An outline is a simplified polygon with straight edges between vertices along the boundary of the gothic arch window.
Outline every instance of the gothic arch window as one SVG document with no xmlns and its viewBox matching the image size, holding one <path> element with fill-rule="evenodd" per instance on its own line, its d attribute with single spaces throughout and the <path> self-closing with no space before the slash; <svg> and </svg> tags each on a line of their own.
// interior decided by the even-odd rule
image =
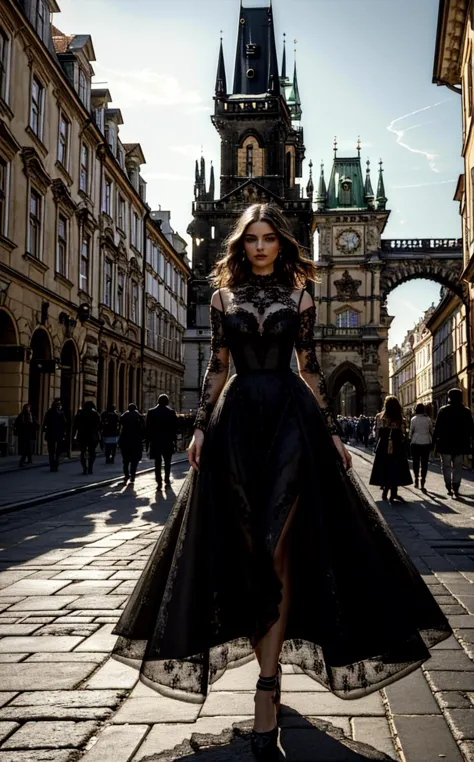
<svg viewBox="0 0 474 762">
<path fill-rule="evenodd" d="M 254 147 L 253 143 L 249 143 L 246 148 L 246 161 L 247 169 L 246 173 L 248 177 L 253 177 L 253 151 Z"/>
<path fill-rule="evenodd" d="M 359 313 L 349 308 L 346 308 L 336 314 L 336 328 L 359 328 Z"/>
<path fill-rule="evenodd" d="M 287 187 L 291 187 L 292 171 L 292 159 L 291 152 L 287 150 L 286 154 L 285 173 L 285 183 Z"/>
<path fill-rule="evenodd" d="M 262 177 L 265 173 L 265 150 L 260 144 L 259 138 L 254 134 L 247 134 L 239 146 L 238 151 L 237 164 L 238 162 L 237 173 L 239 177 Z"/>
</svg>

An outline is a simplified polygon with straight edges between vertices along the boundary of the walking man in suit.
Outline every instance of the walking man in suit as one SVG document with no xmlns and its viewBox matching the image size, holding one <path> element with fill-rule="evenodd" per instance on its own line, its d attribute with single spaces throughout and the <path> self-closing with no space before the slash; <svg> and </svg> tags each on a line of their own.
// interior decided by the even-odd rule
<svg viewBox="0 0 474 762">
<path fill-rule="evenodd" d="M 164 462 L 165 478 L 165 486 L 170 488 L 171 457 L 176 448 L 177 426 L 178 419 L 175 410 L 169 407 L 169 397 L 165 394 L 161 394 L 158 400 L 158 405 L 148 411 L 146 421 L 146 438 L 150 448 L 150 458 L 155 460 L 155 472 L 158 488 L 162 489 L 162 483 L 161 462 L 163 457 Z"/>
</svg>

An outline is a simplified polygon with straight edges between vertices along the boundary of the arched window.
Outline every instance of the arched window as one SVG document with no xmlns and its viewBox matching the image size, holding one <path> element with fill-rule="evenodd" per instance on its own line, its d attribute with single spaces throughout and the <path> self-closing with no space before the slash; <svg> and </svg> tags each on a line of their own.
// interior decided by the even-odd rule
<svg viewBox="0 0 474 762">
<path fill-rule="evenodd" d="M 248 143 L 246 150 L 246 173 L 248 177 L 253 177 L 253 150 L 254 148 L 253 143 Z"/>
<path fill-rule="evenodd" d="M 336 328 L 357 328 L 359 325 L 359 317 L 358 313 L 348 309 L 338 313 L 336 316 Z"/>
</svg>

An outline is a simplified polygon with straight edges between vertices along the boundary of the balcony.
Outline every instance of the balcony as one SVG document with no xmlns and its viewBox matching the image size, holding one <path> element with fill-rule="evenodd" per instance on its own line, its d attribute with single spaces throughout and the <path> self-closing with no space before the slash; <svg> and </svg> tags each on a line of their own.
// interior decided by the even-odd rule
<svg viewBox="0 0 474 762">
<path fill-rule="evenodd" d="M 352 328 L 350 327 L 320 326 L 316 326 L 315 331 L 315 336 L 317 340 L 322 340 L 328 338 L 339 340 L 355 339 L 364 340 L 379 340 L 378 328 L 370 326 Z"/>
</svg>

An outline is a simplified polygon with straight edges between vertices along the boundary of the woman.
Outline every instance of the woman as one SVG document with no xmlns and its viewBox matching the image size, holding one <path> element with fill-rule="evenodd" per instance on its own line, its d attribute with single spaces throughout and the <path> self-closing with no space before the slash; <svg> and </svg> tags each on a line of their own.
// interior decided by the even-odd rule
<svg viewBox="0 0 474 762">
<path fill-rule="evenodd" d="M 25 463 L 32 464 L 32 454 L 36 435 L 39 429 L 39 424 L 32 413 L 30 404 L 24 404 L 22 411 L 17 417 L 14 424 L 14 433 L 18 440 L 18 451 L 20 456 L 19 467 L 23 467 Z"/>
<path fill-rule="evenodd" d="M 145 434 L 145 429 L 144 420 L 134 403 L 130 403 L 128 407 L 128 411 L 123 414 L 120 419 L 120 430 L 119 443 L 122 455 L 125 480 L 129 480 L 133 484 L 135 480 L 137 467 L 142 458 L 143 450 L 143 441 Z"/>
<path fill-rule="evenodd" d="M 410 435 L 411 451 L 413 463 L 413 469 L 415 477 L 415 488 L 419 488 L 419 481 L 420 463 L 421 465 L 421 489 L 423 493 L 426 493 L 425 483 L 427 474 L 429 457 L 432 447 L 433 425 L 431 419 L 427 414 L 424 404 L 420 403 L 416 405 L 415 414 L 411 420 L 410 425 Z"/>
<path fill-rule="evenodd" d="M 102 430 L 102 435 L 105 448 L 105 464 L 114 464 L 115 460 L 120 424 L 120 415 L 115 409 L 114 405 L 110 404 L 102 414 L 101 418 Z"/>
<path fill-rule="evenodd" d="M 76 435 L 80 448 L 80 458 L 84 476 L 93 473 L 93 465 L 95 461 L 97 446 L 100 440 L 101 430 L 101 420 L 94 403 L 90 400 L 85 403 L 83 408 L 77 414 L 74 421 L 73 430 L 73 439 Z"/>
<path fill-rule="evenodd" d="M 428 647 L 450 635 L 449 625 L 419 575 L 381 517 L 375 505 L 350 470 L 351 460 L 339 437 L 315 351 L 315 306 L 304 286 L 307 280 L 316 280 L 315 264 L 304 257 L 285 219 L 274 205 L 256 204 L 245 210 L 227 240 L 227 251 L 214 269 L 212 281 L 217 288 L 211 297 L 211 353 L 189 453 L 191 467 L 161 535 L 114 632 L 119 636 L 113 656 L 140 668 L 141 680 L 164 694 L 200 702 L 229 665 L 241 664 L 255 655 L 261 667 L 255 698 L 255 720 L 251 746 L 259 759 L 272 758 L 276 750 L 281 682 L 280 662 L 296 665 L 339 696 L 356 699 L 417 668 L 429 656 Z M 295 346 L 300 375 L 289 368 Z M 231 353 L 237 373 L 227 380 Z"/>
<path fill-rule="evenodd" d="M 413 484 L 408 463 L 406 444 L 406 424 L 399 401 L 395 396 L 390 395 L 385 398 L 383 411 L 376 416 L 376 445 L 374 462 L 370 479 L 370 484 L 383 487 L 383 500 L 386 501 L 390 489 L 390 502 L 407 502 L 398 493 L 398 487 Z"/>
</svg>

